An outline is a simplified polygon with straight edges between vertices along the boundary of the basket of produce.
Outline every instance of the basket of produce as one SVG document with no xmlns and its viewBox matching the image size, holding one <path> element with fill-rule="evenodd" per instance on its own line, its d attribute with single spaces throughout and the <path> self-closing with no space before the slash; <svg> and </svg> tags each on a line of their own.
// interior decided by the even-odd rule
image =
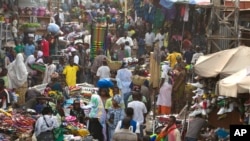
<svg viewBox="0 0 250 141">
<path fill-rule="evenodd" d="M 147 77 L 143 77 L 138 75 L 134 75 L 133 77 L 132 75 L 132 80 L 133 84 L 138 85 L 143 85 L 143 84 L 147 79 Z"/>
<path fill-rule="evenodd" d="M 111 70 L 115 71 L 121 68 L 122 64 L 122 61 L 115 61 L 107 60 L 107 63 L 110 69 Z"/>
</svg>

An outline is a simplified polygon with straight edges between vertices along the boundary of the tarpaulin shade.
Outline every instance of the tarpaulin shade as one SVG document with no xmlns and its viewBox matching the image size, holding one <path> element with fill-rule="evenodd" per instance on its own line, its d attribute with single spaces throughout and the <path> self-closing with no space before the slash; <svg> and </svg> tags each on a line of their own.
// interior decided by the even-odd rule
<svg viewBox="0 0 250 141">
<path fill-rule="evenodd" d="M 210 77 L 215 77 L 218 75 L 220 75 L 222 79 L 223 78 L 237 72 L 238 71 L 247 67 L 250 66 L 250 48 L 245 46 L 241 46 L 239 47 L 225 50 L 217 52 L 212 54 L 201 56 L 198 59 L 195 65 L 194 66 L 195 73 L 200 76 L 203 77 L 209 78 Z"/>
<path fill-rule="evenodd" d="M 232 97 L 237 97 L 237 94 L 244 93 L 249 93 L 250 91 L 250 67 L 247 67 L 243 69 L 223 79 L 218 82 L 217 87 L 217 91 L 219 94 L 220 95 Z"/>
</svg>

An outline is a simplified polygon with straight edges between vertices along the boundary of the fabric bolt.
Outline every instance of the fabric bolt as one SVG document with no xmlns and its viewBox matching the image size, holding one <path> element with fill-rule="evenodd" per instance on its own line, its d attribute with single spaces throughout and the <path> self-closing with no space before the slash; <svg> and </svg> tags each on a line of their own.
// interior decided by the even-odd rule
<svg viewBox="0 0 250 141">
<path fill-rule="evenodd" d="M 103 49 L 105 41 L 106 37 L 105 39 L 106 31 L 106 27 L 92 27 L 92 38 L 91 43 L 90 56 L 93 60 L 96 56 L 96 51 L 102 49 Z"/>
</svg>

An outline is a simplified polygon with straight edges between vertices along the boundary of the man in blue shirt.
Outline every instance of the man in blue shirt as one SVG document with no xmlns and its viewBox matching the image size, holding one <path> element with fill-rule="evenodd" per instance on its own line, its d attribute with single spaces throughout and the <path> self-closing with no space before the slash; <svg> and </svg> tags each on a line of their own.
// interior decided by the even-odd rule
<svg viewBox="0 0 250 141">
<path fill-rule="evenodd" d="M 30 37 L 28 42 L 25 46 L 24 49 L 24 53 L 26 57 L 30 56 L 30 55 L 34 54 L 35 50 L 35 45 L 34 45 L 31 37 Z"/>
</svg>

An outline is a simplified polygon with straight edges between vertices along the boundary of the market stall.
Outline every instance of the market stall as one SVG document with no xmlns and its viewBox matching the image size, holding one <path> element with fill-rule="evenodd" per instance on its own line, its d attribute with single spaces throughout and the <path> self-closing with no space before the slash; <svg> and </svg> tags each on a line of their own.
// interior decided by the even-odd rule
<svg viewBox="0 0 250 141">
<path fill-rule="evenodd" d="M 249 90 L 250 78 L 250 68 L 248 67 L 245 68 L 223 79 L 218 82 L 217 87 L 217 91 L 219 95 L 227 96 L 232 97 L 236 97 L 239 95 L 237 94 L 245 93 L 249 93 L 250 89 Z"/>
<path fill-rule="evenodd" d="M 208 78 L 211 77 L 216 77 L 218 74 L 222 78 L 226 76 L 230 75 L 250 65 L 250 62 L 248 61 L 242 61 L 249 59 L 250 55 L 250 48 L 246 46 L 238 46 L 240 47 L 225 50 L 221 51 L 215 53 L 202 56 L 201 55 L 194 66 L 194 70 L 196 74 L 202 77 Z"/>
</svg>

